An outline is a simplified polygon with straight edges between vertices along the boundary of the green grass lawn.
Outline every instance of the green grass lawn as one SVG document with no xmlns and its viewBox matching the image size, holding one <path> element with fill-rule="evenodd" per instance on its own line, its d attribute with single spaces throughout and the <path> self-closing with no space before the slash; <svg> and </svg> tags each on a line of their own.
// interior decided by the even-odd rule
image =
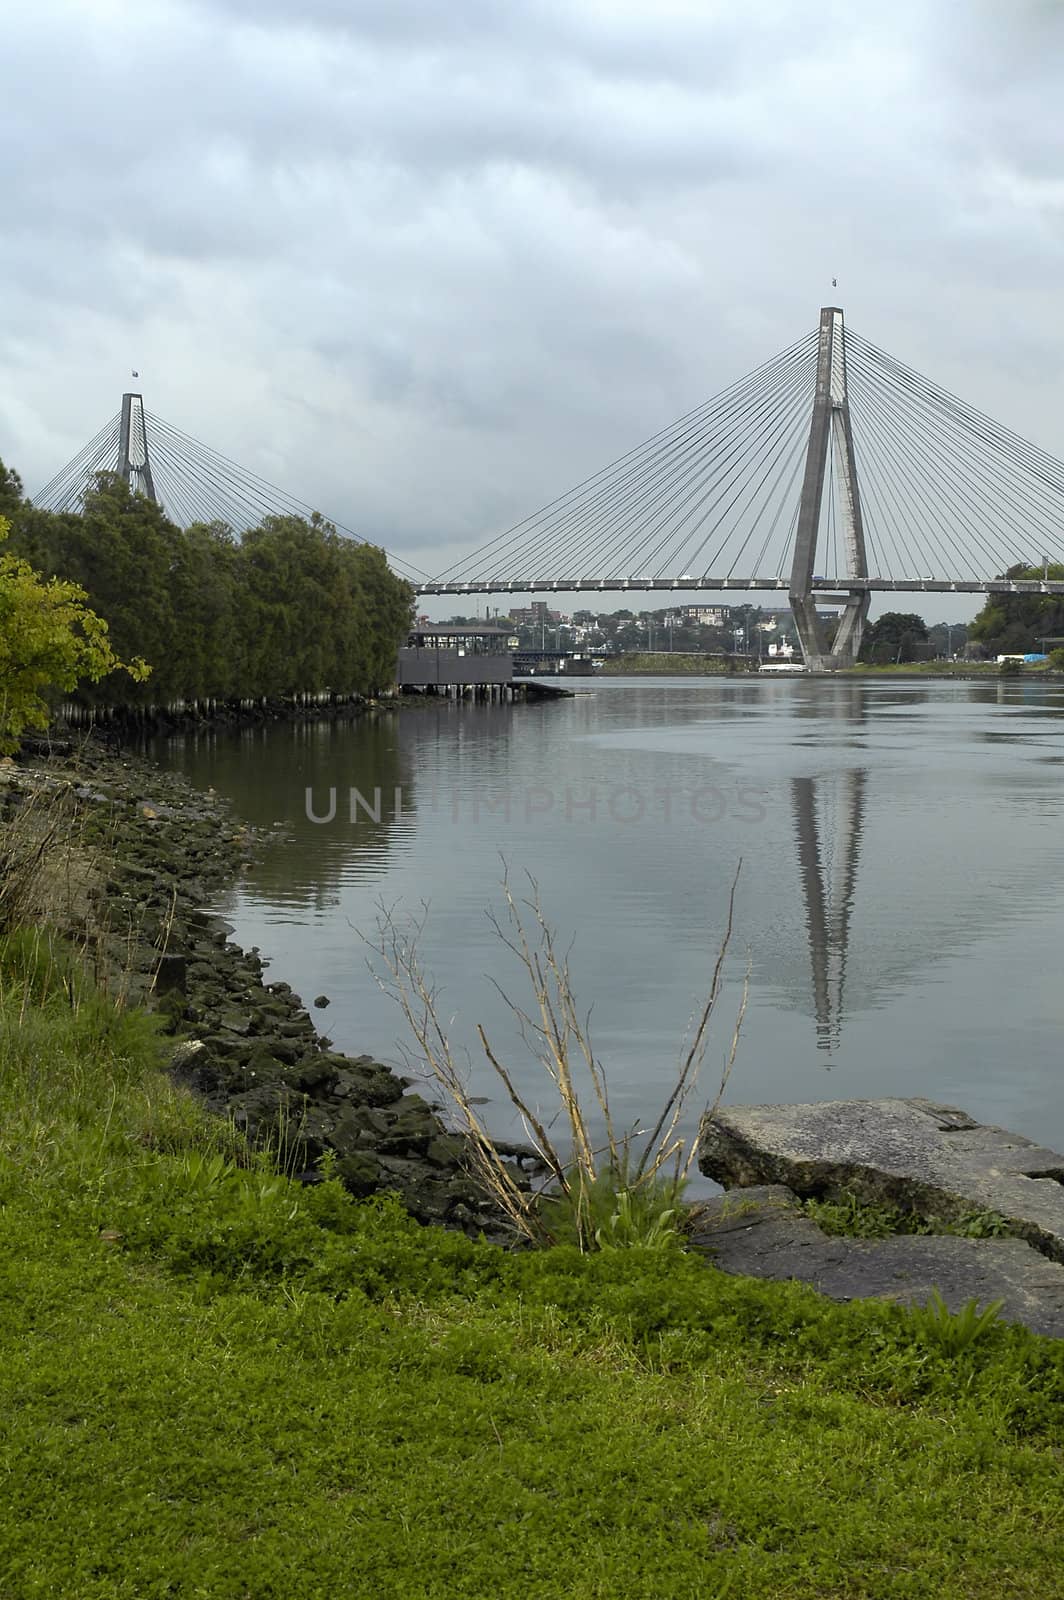
<svg viewBox="0 0 1064 1600">
<path fill-rule="evenodd" d="M 675 1248 L 515 1254 L 415 1225 L 390 1201 L 356 1204 L 333 1181 L 305 1190 L 252 1161 L 158 1072 L 158 1044 L 147 1018 L 116 1015 L 24 942 L 0 955 L 1 1419 L 0 1595 L 5 1600 L 194 1600 L 340 1600 L 344 1597 L 594 1597 L 641 1600 L 905 1597 L 1063 1596 L 1064 1359 L 1060 1345 L 997 1325 L 958 1356 L 945 1357 L 913 1318 L 888 1305 L 832 1306 L 805 1289 L 729 1278 Z"/>
</svg>

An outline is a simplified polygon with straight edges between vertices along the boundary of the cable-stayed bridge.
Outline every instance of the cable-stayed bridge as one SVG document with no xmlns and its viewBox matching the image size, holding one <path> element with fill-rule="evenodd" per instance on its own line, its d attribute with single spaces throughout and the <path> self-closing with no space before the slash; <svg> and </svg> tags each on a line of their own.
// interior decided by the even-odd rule
<svg viewBox="0 0 1064 1600">
<path fill-rule="evenodd" d="M 147 411 L 140 393 L 125 393 L 118 413 L 33 498 L 34 505 L 57 512 L 80 510 L 86 492 L 100 473 L 118 474 L 136 492 L 161 505 L 172 520 L 186 529 L 194 523 L 221 524 L 237 533 L 244 533 L 270 515 L 291 515 L 309 519 L 321 515 L 318 510 Z M 427 575 L 389 553 L 388 560 L 398 575 L 415 584 Z M 370 542 L 334 517 L 326 518 L 340 534 L 360 542 Z"/>
<path fill-rule="evenodd" d="M 724 590 L 786 593 L 810 670 L 843 666 L 855 658 L 873 593 L 1064 593 L 1064 581 L 1050 571 L 1064 563 L 1064 464 L 848 329 L 841 308 L 824 307 L 818 328 L 704 404 L 432 578 L 393 560 L 421 596 Z M 140 396 L 126 395 L 122 411 L 36 498 L 53 508 L 74 505 L 93 471 L 117 470 L 139 491 L 161 500 L 176 521 L 219 520 L 240 531 L 271 511 L 307 515 L 311 509 L 145 411 Z M 842 606 L 838 628 L 829 644 L 818 606 Z"/>
</svg>

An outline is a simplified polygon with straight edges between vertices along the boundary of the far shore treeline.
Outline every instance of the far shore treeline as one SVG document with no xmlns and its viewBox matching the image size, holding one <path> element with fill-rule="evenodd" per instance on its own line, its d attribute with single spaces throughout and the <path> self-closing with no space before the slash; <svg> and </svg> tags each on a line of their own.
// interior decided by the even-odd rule
<svg viewBox="0 0 1064 1600">
<path fill-rule="evenodd" d="M 132 491 L 118 474 L 100 473 L 87 493 L 80 513 L 39 510 L 24 498 L 20 478 L 0 462 L 0 515 L 12 524 L 8 548 L 45 576 L 71 580 L 85 589 L 90 607 L 108 623 L 111 647 L 122 660 L 143 659 L 152 669 L 143 683 L 115 673 L 78 691 L 85 704 L 164 705 L 179 700 L 230 699 L 310 693 L 373 694 L 394 683 L 397 652 L 413 619 L 413 590 L 389 570 L 382 550 L 341 536 L 319 516 L 265 515 L 258 526 L 239 535 L 221 522 L 178 527 L 159 505 Z"/>
</svg>

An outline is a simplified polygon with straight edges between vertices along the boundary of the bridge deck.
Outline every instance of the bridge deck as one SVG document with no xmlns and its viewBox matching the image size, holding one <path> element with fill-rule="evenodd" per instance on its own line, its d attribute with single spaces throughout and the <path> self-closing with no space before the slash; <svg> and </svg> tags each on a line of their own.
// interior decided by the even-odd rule
<svg viewBox="0 0 1064 1600">
<path fill-rule="evenodd" d="M 425 583 L 414 586 L 418 596 L 605 592 L 640 593 L 716 591 L 789 592 L 788 578 L 739 578 L 710 576 L 695 578 L 577 578 L 451 583 Z M 867 592 L 1017 594 L 1043 594 L 1064 595 L 1064 581 L 1012 579 L 1001 578 L 969 581 L 942 579 L 837 578 L 814 578 L 811 589 L 818 594 L 846 595 Z"/>
</svg>

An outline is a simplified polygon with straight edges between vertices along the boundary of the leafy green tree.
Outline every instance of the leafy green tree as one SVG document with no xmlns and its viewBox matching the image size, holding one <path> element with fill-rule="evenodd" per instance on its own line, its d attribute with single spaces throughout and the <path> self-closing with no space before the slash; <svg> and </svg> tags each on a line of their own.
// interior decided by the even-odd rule
<svg viewBox="0 0 1064 1600">
<path fill-rule="evenodd" d="M 241 638 L 241 613 L 238 568 L 238 543 L 232 530 L 222 522 L 192 524 L 176 538 L 169 576 L 169 598 L 173 613 L 175 638 L 169 685 L 181 699 L 224 698 L 239 695 L 247 675 Z"/>
<path fill-rule="evenodd" d="M 860 661 L 880 664 L 914 660 L 914 645 L 928 641 L 928 628 L 920 615 L 886 612 L 866 627 L 860 653 Z"/>
<path fill-rule="evenodd" d="M 348 540 L 343 551 L 355 584 L 364 596 L 368 626 L 366 644 L 364 689 L 369 692 L 378 692 L 394 680 L 397 648 L 404 640 L 412 624 L 415 606 L 413 588 L 390 572 L 382 549 L 368 544 L 356 545 Z"/>
<path fill-rule="evenodd" d="M 991 594 L 969 629 L 969 638 L 986 645 L 990 654 L 1039 652 L 1043 647 L 1042 641 L 1050 637 L 1064 635 L 1064 595 L 1028 594 Z M 1064 565 L 1014 566 L 1004 576 L 1010 579 L 1064 581 Z"/>
<path fill-rule="evenodd" d="M 370 693 L 394 681 L 397 651 L 412 623 L 413 590 L 390 571 L 382 551 L 344 538 L 322 517 L 268 516 L 240 539 L 222 522 L 176 527 L 159 505 L 133 492 L 117 473 L 98 474 L 79 513 L 49 513 L 24 500 L 17 475 L 0 465 L 0 510 L 9 505 L 13 530 L 11 550 L 38 572 L 77 585 L 106 627 L 116 660 L 144 659 L 154 666 L 150 685 L 86 673 L 80 694 L 97 702 L 123 703 L 266 696 L 322 691 Z"/>
<path fill-rule="evenodd" d="M 141 660 L 121 661 L 111 646 L 106 623 L 87 606 L 85 591 L 75 584 L 57 578 L 45 579 L 20 557 L 0 551 L 0 754 L 12 751 L 25 729 L 46 727 L 50 719 L 49 695 L 54 692 L 70 692 L 83 680 L 94 682 L 111 673 L 122 671 L 135 681 L 142 681 L 150 671 Z M 10 525 L 5 517 L 0 517 L 0 544 L 7 539 Z"/>
<path fill-rule="evenodd" d="M 8 467 L 0 459 L 0 514 L 8 519 L 10 525 L 21 506 L 24 498 L 22 482 L 18 474 Z"/>
<path fill-rule="evenodd" d="M 928 627 L 928 641 L 934 648 L 935 654 L 941 658 L 962 653 L 968 641 L 968 625 L 961 623 L 952 624 L 936 623 Z"/>
<path fill-rule="evenodd" d="M 339 563 L 334 550 L 336 532 L 323 523 L 316 526 L 299 517 L 270 515 L 242 538 L 239 566 L 249 693 L 260 695 L 284 694 L 342 686 L 329 682 L 329 667 L 335 657 L 336 612 L 346 597 L 339 594 Z"/>
<path fill-rule="evenodd" d="M 319 518 L 271 516 L 245 535 L 239 551 L 249 694 L 271 694 L 326 690 L 343 693 L 374 691 L 394 681 L 397 651 L 413 621 L 412 589 L 392 574 L 380 549 L 339 537 L 334 527 Z"/>
</svg>

